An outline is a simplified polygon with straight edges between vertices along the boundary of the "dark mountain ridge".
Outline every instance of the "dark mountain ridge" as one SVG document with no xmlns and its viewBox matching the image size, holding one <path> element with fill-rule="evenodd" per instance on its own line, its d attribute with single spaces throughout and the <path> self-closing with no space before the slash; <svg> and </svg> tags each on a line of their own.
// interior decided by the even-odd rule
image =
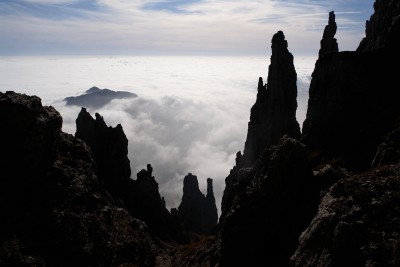
<svg viewBox="0 0 400 267">
<path fill-rule="evenodd" d="M 134 98 L 138 96 L 133 93 L 125 91 L 115 91 L 108 89 L 101 89 L 94 86 L 87 90 L 84 94 L 77 96 L 66 97 L 64 100 L 67 105 L 73 105 L 82 107 L 97 108 L 103 107 L 114 99 L 119 99 Z"/>
<path fill-rule="evenodd" d="M 188 174 L 185 179 L 182 202 L 178 209 L 167 210 L 150 165 L 138 173 L 136 180 L 131 179 L 130 162 L 127 156 L 127 141 L 121 125 L 109 127 L 98 113 L 94 120 L 84 107 L 78 117 L 76 137 L 61 132 L 62 118 L 53 107 L 42 107 L 39 97 L 17 94 L 13 92 L 0 93 L 0 138 L 5 141 L 0 154 L 0 207 L 5 219 L 0 221 L 0 265 L 11 266 L 224 266 L 399 266 L 400 262 L 400 161 L 400 95 L 396 64 L 400 59 L 400 5 L 399 1 L 375 0 L 375 11 L 366 25 L 366 36 L 356 51 L 339 52 L 335 34 L 337 29 L 334 12 L 329 13 L 328 23 L 322 36 L 320 53 L 311 80 L 307 114 L 302 133 L 295 117 L 297 105 L 296 73 L 284 34 L 279 30 L 272 38 L 272 52 L 267 85 L 259 79 L 257 99 L 252 109 L 243 155 L 238 151 L 236 163 L 227 177 L 222 204 L 222 213 L 218 221 L 210 178 L 206 196 L 200 192 L 196 175 Z"/>
</svg>

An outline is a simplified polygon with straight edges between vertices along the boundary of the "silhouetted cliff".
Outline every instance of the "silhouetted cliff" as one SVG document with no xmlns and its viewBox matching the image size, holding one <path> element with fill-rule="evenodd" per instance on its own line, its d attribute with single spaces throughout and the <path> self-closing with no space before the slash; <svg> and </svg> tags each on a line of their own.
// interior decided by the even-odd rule
<svg viewBox="0 0 400 267">
<path fill-rule="evenodd" d="M 127 208 L 133 216 L 142 220 L 148 225 L 150 232 L 155 236 L 167 240 L 172 240 L 183 242 L 188 240 L 177 218 L 166 209 L 165 204 L 160 195 L 158 185 L 152 173 L 153 167 L 148 163 L 147 170 L 143 169 L 138 173 L 136 180 L 131 179 L 130 162 L 128 158 L 128 141 L 120 123 L 115 128 L 106 125 L 102 116 L 97 113 L 95 114 L 96 120 L 92 118 L 85 108 L 82 108 L 76 121 L 77 129 L 75 136 L 83 140 L 92 149 L 94 158 L 99 170 L 99 177 L 104 183 L 106 189 L 116 201 L 118 206 Z"/>
<path fill-rule="evenodd" d="M 155 247 L 145 224 L 134 218 L 124 209 L 113 206 L 112 200 L 99 182 L 95 165 L 91 152 L 86 144 L 70 135 L 61 131 L 62 118 L 53 107 L 43 107 L 39 98 L 35 96 L 28 96 L 12 92 L 0 93 L 0 139 L 5 141 L 0 152 L 0 207 L 2 215 L 0 222 L 0 265 L 5 266 L 99 266 L 121 264 L 136 264 L 142 266 L 153 266 L 155 261 Z"/>
<path fill-rule="evenodd" d="M 400 117 L 400 90 L 397 90 L 398 86 L 397 69 L 394 67 L 400 59 L 399 53 L 394 51 L 396 39 L 387 37 L 392 32 L 397 32 L 400 27 L 397 23 L 400 8 L 396 2 L 376 1 L 375 7 L 388 9 L 378 9 L 367 24 L 367 35 L 361 45 L 366 47 L 354 52 L 332 53 L 318 59 L 312 77 L 310 88 L 307 115 L 303 126 L 302 141 L 311 149 L 321 152 L 320 157 L 329 157 L 341 162 L 347 169 L 356 171 L 365 170 L 371 165 L 378 145 L 382 140 L 383 136 L 397 127 Z M 374 25 L 373 30 L 368 28 L 368 25 Z M 377 34 L 376 27 L 381 29 Z M 380 18 L 385 21 L 375 21 Z M 380 47 L 374 51 L 373 47 Z M 391 25 L 387 29 L 385 25 Z"/>
<path fill-rule="evenodd" d="M 248 125 L 248 132 L 243 155 L 239 152 L 236 159 L 236 165 L 226 179 L 226 186 L 222 201 L 222 218 L 227 210 L 231 207 L 233 199 L 244 188 L 249 185 L 255 173 L 254 165 L 265 149 L 278 143 L 281 137 L 285 135 L 295 138 L 300 138 L 300 128 L 295 116 L 297 107 L 297 84 L 296 86 L 297 75 L 293 63 L 293 55 L 287 50 L 288 45 L 285 39 L 283 32 L 279 31 L 272 37 L 272 52 L 268 75 L 268 84 L 264 86 L 262 78 L 259 78 L 257 98 L 255 103 L 251 109 L 250 121 Z"/>
<path fill-rule="evenodd" d="M 198 256 L 187 257 L 182 260 L 187 267 L 199 260 L 205 266 L 397 266 L 400 262 L 398 239 L 400 211 L 396 204 L 399 200 L 400 158 L 399 126 L 400 120 L 400 95 L 396 64 L 399 60 L 399 29 L 400 6 L 397 1 L 375 1 L 375 13 L 367 24 L 367 36 L 361 43 L 357 52 L 340 52 L 329 49 L 328 40 L 334 41 L 336 26 L 332 12 L 321 42 L 321 53 L 314 70 L 310 87 L 307 117 L 304 123 L 300 142 L 285 136 L 278 144 L 258 148 L 262 153 L 250 164 L 244 164 L 246 156 L 238 152 L 236 165 L 227 178 L 223 199 L 221 215 L 216 238 L 196 247 Z M 249 131 L 263 133 L 263 127 L 254 127 L 254 111 L 253 106 Z M 257 101 L 261 99 L 259 90 Z"/>
<path fill-rule="evenodd" d="M 330 11 L 329 14 L 328 25 L 325 27 L 322 39 L 320 43 L 319 57 L 321 57 L 325 55 L 330 53 L 334 53 L 339 51 L 337 41 L 334 37 L 336 33 L 337 29 L 337 24 L 336 24 L 334 11 Z"/>
<path fill-rule="evenodd" d="M 248 126 L 248 131 L 243 156 L 240 162 L 243 167 L 251 165 L 261 154 L 264 149 L 271 145 L 277 144 L 280 138 L 286 134 L 294 138 L 300 138 L 300 127 L 296 120 L 296 115 L 297 103 L 296 99 L 297 95 L 297 84 L 296 86 L 297 75 L 293 63 L 293 55 L 287 50 L 288 45 L 283 33 L 280 31 L 273 35 L 271 49 L 272 47 L 271 63 L 269 67 L 268 78 L 268 82 L 265 86 L 261 77 L 259 78 L 258 87 L 258 91 L 256 101 L 251 110 L 250 120 Z"/>
<path fill-rule="evenodd" d="M 128 158 L 128 141 L 123 130 L 121 125 L 119 124 L 114 128 L 110 126 L 108 127 L 104 121 L 103 117 L 96 113 L 94 120 L 84 107 L 82 108 L 76 120 L 76 130 L 75 137 L 84 141 L 91 149 L 99 171 L 99 177 L 105 184 L 108 191 L 113 195 L 115 199 L 119 199 L 123 201 L 127 199 L 129 195 L 129 188 L 131 172 L 130 165 L 130 161 Z"/>
<path fill-rule="evenodd" d="M 197 177 L 190 173 L 184 178 L 183 193 L 182 200 L 178 208 L 179 215 L 185 228 L 189 231 L 199 234 L 209 234 L 213 231 L 217 224 L 218 216 L 212 185 L 212 179 L 208 178 L 207 181 L 207 197 L 200 191 Z"/>
</svg>

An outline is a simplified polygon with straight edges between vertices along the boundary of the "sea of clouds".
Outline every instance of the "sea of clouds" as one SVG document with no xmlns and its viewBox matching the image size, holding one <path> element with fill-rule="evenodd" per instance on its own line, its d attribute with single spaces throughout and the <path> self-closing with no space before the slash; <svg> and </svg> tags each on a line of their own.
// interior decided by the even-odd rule
<svg viewBox="0 0 400 267">
<path fill-rule="evenodd" d="M 267 78 L 270 61 L 268 56 L 262 57 L 100 57 L 58 57 L 0 57 L 0 72 L 2 76 L 0 83 L 0 91 L 14 91 L 40 97 L 44 105 L 53 105 L 63 116 L 63 132 L 75 134 L 75 121 L 81 107 L 65 106 L 64 98 L 81 94 L 92 86 L 114 90 L 131 92 L 137 94 L 138 98 L 114 100 L 99 109 L 87 109 L 93 115 L 97 112 L 103 116 L 107 125 L 115 126 L 121 124 L 129 141 L 129 158 L 131 162 L 132 178 L 136 180 L 136 174 L 149 163 L 154 167 L 153 174 L 159 184 L 160 194 L 165 197 L 168 208 L 179 206 L 182 195 L 183 178 L 190 172 L 198 177 L 201 191 L 206 193 L 206 178 L 214 178 L 214 191 L 219 209 L 225 184 L 224 180 L 235 163 L 235 154 L 244 147 L 251 107 L 255 102 L 259 77 Z M 301 126 L 306 114 L 309 84 L 316 57 L 295 57 L 295 63 L 298 79 L 298 106 L 297 117 Z"/>
</svg>

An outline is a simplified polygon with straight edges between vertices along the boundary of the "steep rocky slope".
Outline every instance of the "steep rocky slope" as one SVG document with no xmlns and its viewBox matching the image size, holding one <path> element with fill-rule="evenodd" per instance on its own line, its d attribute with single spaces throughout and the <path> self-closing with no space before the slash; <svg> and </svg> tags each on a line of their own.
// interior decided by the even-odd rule
<svg viewBox="0 0 400 267">
<path fill-rule="evenodd" d="M 183 193 L 182 200 L 178 208 L 179 215 L 185 228 L 189 231 L 199 234 L 210 234 L 216 226 L 218 221 L 218 215 L 212 184 L 212 179 L 208 178 L 207 181 L 207 196 L 200 192 L 197 176 L 193 175 L 190 172 L 184 179 Z"/>
<path fill-rule="evenodd" d="M 155 259 L 155 247 L 145 224 L 134 218 L 124 209 L 112 205 L 113 200 L 102 187 L 97 177 L 97 169 L 88 146 L 70 135 L 61 132 L 62 118 L 53 107 L 43 107 L 38 97 L 7 92 L 0 95 L 0 139 L 5 141 L 0 152 L 0 206 L 2 213 L 2 220 L 0 220 L 0 265 L 5 266 L 109 266 L 127 263 L 143 266 L 153 266 Z"/>
</svg>

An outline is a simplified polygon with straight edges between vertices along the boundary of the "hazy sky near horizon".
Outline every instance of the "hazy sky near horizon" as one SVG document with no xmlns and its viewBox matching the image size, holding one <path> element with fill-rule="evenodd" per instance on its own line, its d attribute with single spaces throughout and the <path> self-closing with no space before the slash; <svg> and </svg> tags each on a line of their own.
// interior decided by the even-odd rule
<svg viewBox="0 0 400 267">
<path fill-rule="evenodd" d="M 279 30 L 283 31 L 294 55 L 316 55 L 319 48 L 319 42 L 328 19 L 328 11 L 335 11 L 338 30 L 336 35 L 339 45 L 339 50 L 355 50 L 364 35 L 365 23 L 373 13 L 373 0 L 205 0 L 32 0 L 0 0 L 0 55 L 156 55 L 268 55 L 272 35 Z"/>
</svg>

